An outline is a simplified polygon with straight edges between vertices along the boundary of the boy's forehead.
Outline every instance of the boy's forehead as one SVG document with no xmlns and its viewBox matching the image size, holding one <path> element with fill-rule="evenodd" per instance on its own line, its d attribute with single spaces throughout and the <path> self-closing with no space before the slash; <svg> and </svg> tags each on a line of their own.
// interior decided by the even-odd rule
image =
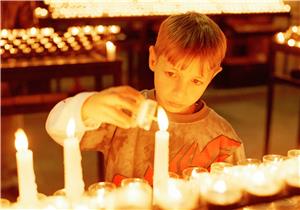
<svg viewBox="0 0 300 210">
<path fill-rule="evenodd" d="M 180 71 L 185 71 L 189 69 L 196 69 L 198 74 L 202 76 L 205 71 L 205 70 L 209 70 L 209 62 L 207 58 L 202 58 L 196 57 L 198 58 L 184 58 L 179 60 L 173 64 L 169 62 L 170 64 L 175 70 Z"/>
</svg>

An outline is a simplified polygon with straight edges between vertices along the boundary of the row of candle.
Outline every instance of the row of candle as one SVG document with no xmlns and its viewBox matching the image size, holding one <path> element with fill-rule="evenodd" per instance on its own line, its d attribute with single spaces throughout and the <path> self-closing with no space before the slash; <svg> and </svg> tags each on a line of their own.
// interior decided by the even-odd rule
<svg viewBox="0 0 300 210">
<path fill-rule="evenodd" d="M 42 38 L 44 37 L 57 36 L 57 34 L 52 27 L 46 27 L 42 28 L 30 27 L 32 28 L 24 29 L 1 29 L 1 39 L 8 39 L 10 40 L 19 37 L 25 40 L 31 37 Z M 121 29 L 121 27 L 117 25 L 107 25 L 109 26 L 101 25 L 92 26 L 90 25 L 86 25 L 84 26 L 75 26 L 69 27 L 67 28 L 67 32 L 74 36 L 82 34 L 98 35 L 107 34 L 116 34 L 120 33 Z M 64 36 L 68 36 L 68 33 L 67 35 Z"/>
<path fill-rule="evenodd" d="M 35 207 L 42 209 L 64 209 L 68 208 L 81 209 L 93 209 L 97 208 L 110 209 L 129 209 L 133 208 L 150 209 L 155 205 L 163 209 L 193 209 L 197 208 L 212 209 L 216 208 L 218 209 L 250 205 L 255 203 L 271 201 L 283 195 L 290 196 L 300 194 L 300 150 L 291 150 L 288 157 L 277 155 L 265 155 L 263 163 L 258 163 L 261 161 L 252 159 L 245 165 L 229 166 L 228 164 L 221 173 L 219 170 L 210 172 L 200 167 L 191 167 L 183 170 L 183 180 L 178 175 L 175 177 L 166 179 L 165 189 L 159 188 L 155 197 L 155 193 L 146 180 L 135 178 L 129 178 L 123 179 L 119 187 L 110 182 L 101 182 L 93 184 L 89 186 L 87 192 L 83 192 L 83 183 L 77 186 L 76 199 L 70 201 L 69 196 L 71 192 L 66 189 L 59 190 L 51 196 L 40 195 L 35 197 L 40 199 L 35 203 Z M 11 204 L 6 200 L 6 207 L 11 209 L 24 207 L 20 196 L 19 203 Z M 75 176 L 82 174 L 78 166 L 79 170 Z M 31 180 L 29 178 L 29 184 L 34 184 Z M 82 181 L 82 176 L 77 178 Z M 25 197 L 30 200 L 32 205 L 33 200 Z M 23 156 L 18 154 L 19 159 Z M 225 166 L 221 162 L 220 166 Z M 212 168 L 219 164 L 217 163 Z M 73 186 L 71 189 L 75 190 Z"/>
<path fill-rule="evenodd" d="M 107 41 L 107 38 L 114 39 L 114 36 L 106 37 L 102 37 L 96 33 L 94 33 L 88 25 L 84 27 L 71 27 L 62 36 L 55 32 L 50 28 L 44 28 L 37 30 L 36 28 L 15 30 L 9 30 L 5 29 L 1 30 L 0 51 L 2 59 L 11 58 L 28 58 L 37 56 L 75 54 L 85 53 L 92 50 L 96 50 L 98 52 L 106 54 L 109 60 L 115 60 L 116 48 L 112 41 Z M 97 26 L 98 32 L 100 34 L 111 33 L 118 34 L 120 30 L 117 26 L 113 25 L 107 27 L 101 26 Z M 107 28 L 109 28 L 111 32 L 107 32 Z M 86 33 L 81 33 L 82 30 Z"/>
<path fill-rule="evenodd" d="M 168 15 L 186 12 L 189 11 L 194 11 L 206 14 L 235 13 L 263 13 L 286 12 L 290 12 L 290 6 L 285 4 L 283 0 L 245 0 L 242 2 L 239 0 L 229 0 L 224 4 L 223 0 L 190 0 L 188 4 L 184 0 L 168 1 L 155 0 L 149 1 L 139 1 L 129 0 L 125 1 L 107 0 L 97 0 L 86 2 L 82 1 L 62 0 L 44 0 L 44 3 L 49 6 L 49 12 L 42 8 L 37 8 L 35 14 L 40 18 L 46 18 L 50 12 L 52 18 L 77 18 L 90 17 L 115 16 L 136 16 L 159 15 Z"/>
<path fill-rule="evenodd" d="M 297 26 L 295 25 L 290 27 L 289 28 L 286 32 L 280 32 L 276 34 L 276 42 L 280 44 L 286 44 L 291 47 L 296 47 L 300 48 L 300 25 Z"/>
<path fill-rule="evenodd" d="M 64 190 L 68 203 L 74 207 L 83 198 L 84 192 L 84 186 L 81 162 L 80 141 L 79 139 L 75 137 L 76 130 L 75 129 L 75 123 L 74 119 L 70 119 L 66 131 L 68 138 L 64 140 L 63 146 L 64 150 L 64 174 L 65 186 Z M 39 202 L 38 197 L 37 186 L 35 180 L 35 175 L 33 169 L 33 156 L 32 151 L 28 149 L 28 141 L 24 131 L 20 128 L 15 134 L 16 138 L 15 140 L 15 144 L 17 151 L 16 155 L 17 163 L 18 178 L 19 194 L 18 203 L 12 207 L 15 208 L 40 208 L 41 203 Z M 162 108 L 159 108 L 158 112 L 160 121 L 163 116 L 165 122 L 167 119 L 166 114 Z M 168 133 L 165 131 L 161 131 L 163 133 L 157 132 L 156 139 L 159 140 Z M 166 164 L 165 171 L 168 172 L 168 160 L 166 160 L 163 165 Z M 144 111 L 146 110 L 141 110 L 141 114 L 146 117 Z M 163 139 L 168 142 L 168 135 Z M 167 125 L 162 128 L 167 129 Z M 168 149 L 168 147 L 164 147 L 163 149 Z M 168 177 L 167 173 L 165 178 Z M 140 194 L 136 195 L 140 197 Z"/>
<path fill-rule="evenodd" d="M 65 208 L 106 208 L 110 209 L 119 208 L 130 208 L 135 207 L 146 209 L 150 209 L 154 205 L 162 208 L 175 209 L 183 208 L 186 209 L 192 209 L 201 206 L 227 206 L 239 204 L 244 198 L 246 193 L 247 202 L 243 201 L 244 204 L 250 203 L 257 198 L 267 199 L 280 194 L 287 187 L 294 190 L 298 195 L 300 190 L 300 150 L 290 150 L 287 157 L 278 155 L 267 155 L 263 157 L 263 164 L 259 160 L 249 159 L 243 160 L 236 166 L 222 162 L 212 163 L 210 174 L 206 169 L 199 167 L 188 168 L 183 171 L 183 180 L 177 175 L 168 171 L 168 146 L 169 142 L 168 121 L 165 111 L 158 106 L 157 117 L 160 130 L 155 133 L 155 149 L 154 162 L 153 193 L 151 188 L 145 180 L 132 178 L 122 180 L 121 187 L 116 188 L 113 183 L 98 183 L 93 185 L 88 188 L 88 193 L 84 193 L 84 185 L 82 177 L 81 158 L 79 146 L 79 141 L 75 136 L 75 127 L 74 120 L 70 120 L 67 127 L 67 134 L 68 138 L 64 141 L 64 150 L 65 188 L 55 193 L 54 197 L 41 196 L 39 198 L 33 170 L 32 153 L 28 148 L 28 144 L 24 132 L 18 131 L 16 134 L 17 161 L 19 188 L 19 198 L 17 203 L 8 207 L 15 208 L 31 207 L 40 208 L 57 208 L 62 202 Z"/>
</svg>

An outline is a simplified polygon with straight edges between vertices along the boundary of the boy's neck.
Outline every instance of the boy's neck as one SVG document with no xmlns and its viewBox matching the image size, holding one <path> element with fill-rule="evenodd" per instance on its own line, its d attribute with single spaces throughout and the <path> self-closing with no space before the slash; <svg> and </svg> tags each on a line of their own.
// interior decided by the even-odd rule
<svg viewBox="0 0 300 210">
<path fill-rule="evenodd" d="M 196 102 L 185 111 L 186 112 L 180 113 L 172 113 L 175 114 L 183 114 L 181 115 L 188 114 L 192 114 L 198 112 L 202 109 L 204 105 L 202 101 L 200 99 Z M 154 98 L 157 102 L 158 100 L 156 96 L 156 92 L 154 88 Z"/>
</svg>

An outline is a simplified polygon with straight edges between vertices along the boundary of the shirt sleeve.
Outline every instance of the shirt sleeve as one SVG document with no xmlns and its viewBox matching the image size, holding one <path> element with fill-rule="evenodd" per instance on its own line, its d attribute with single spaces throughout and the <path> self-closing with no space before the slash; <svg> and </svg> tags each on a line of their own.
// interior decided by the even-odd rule
<svg viewBox="0 0 300 210">
<path fill-rule="evenodd" d="M 83 92 L 59 102 L 50 112 L 47 119 L 45 127 L 48 134 L 58 143 L 62 145 L 64 140 L 67 137 L 66 130 L 68 122 L 72 117 L 75 121 L 75 136 L 79 139 L 81 139 L 85 132 L 91 130 L 97 129 L 101 124 L 101 123 L 93 121 L 89 119 L 84 123 L 81 116 L 81 111 L 83 104 L 89 96 L 90 96 L 96 92 Z"/>
</svg>

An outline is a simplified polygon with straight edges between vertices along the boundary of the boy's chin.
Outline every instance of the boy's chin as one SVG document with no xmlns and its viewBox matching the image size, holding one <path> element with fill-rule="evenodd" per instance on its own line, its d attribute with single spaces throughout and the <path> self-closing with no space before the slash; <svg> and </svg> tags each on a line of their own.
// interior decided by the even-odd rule
<svg viewBox="0 0 300 210">
<path fill-rule="evenodd" d="M 163 108 L 167 109 L 165 110 L 171 113 L 178 114 L 187 114 L 188 112 L 187 108 L 182 107 L 178 108 L 180 107 L 166 106 Z"/>
</svg>

